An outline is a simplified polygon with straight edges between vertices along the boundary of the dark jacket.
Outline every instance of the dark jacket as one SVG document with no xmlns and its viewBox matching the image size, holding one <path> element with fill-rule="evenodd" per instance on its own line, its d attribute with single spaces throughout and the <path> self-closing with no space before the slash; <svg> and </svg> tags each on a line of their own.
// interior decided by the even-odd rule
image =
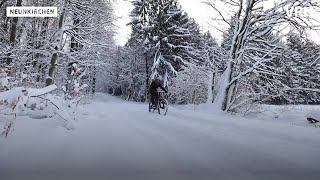
<svg viewBox="0 0 320 180">
<path fill-rule="evenodd" d="M 167 91 L 161 84 L 160 82 L 157 86 L 155 82 L 156 81 L 153 81 L 150 86 L 150 92 L 152 93 L 156 93 L 157 92 L 157 88 L 161 88 L 163 91 L 167 93 Z"/>
</svg>

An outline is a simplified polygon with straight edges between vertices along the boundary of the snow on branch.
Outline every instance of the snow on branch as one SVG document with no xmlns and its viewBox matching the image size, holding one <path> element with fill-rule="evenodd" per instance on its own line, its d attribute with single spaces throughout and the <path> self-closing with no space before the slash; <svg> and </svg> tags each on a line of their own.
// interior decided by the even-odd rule
<svg viewBox="0 0 320 180">
<path fill-rule="evenodd" d="M 320 93 L 320 89 L 307 88 L 299 87 L 295 88 L 291 88 L 288 87 L 283 89 L 285 91 L 293 91 L 300 90 L 305 91 L 316 92 Z"/>
<path fill-rule="evenodd" d="M 31 88 L 27 89 L 28 93 L 30 94 L 27 94 L 31 97 L 35 97 L 44 95 L 53 91 L 57 89 L 57 86 L 55 85 L 50 85 L 46 87 L 41 89 L 37 89 Z"/>
</svg>

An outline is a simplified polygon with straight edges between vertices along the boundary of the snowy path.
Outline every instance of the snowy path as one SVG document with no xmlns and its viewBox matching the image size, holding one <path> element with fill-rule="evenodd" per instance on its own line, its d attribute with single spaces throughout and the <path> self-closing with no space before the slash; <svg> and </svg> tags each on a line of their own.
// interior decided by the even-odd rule
<svg viewBox="0 0 320 180">
<path fill-rule="evenodd" d="M 75 131 L 67 131 L 56 122 L 48 120 L 42 120 L 20 119 L 17 123 L 14 135 L 6 139 L 0 138 L 0 180 L 23 179 L 59 180 L 64 179 L 72 180 L 93 179 L 115 180 L 119 179 L 142 180 L 217 180 L 221 179 L 226 180 L 240 179 L 247 180 L 259 179 L 266 180 L 276 179 L 283 180 L 320 180 L 320 129 L 295 126 L 258 120 L 250 120 L 229 116 L 221 116 L 187 110 L 174 107 L 170 107 L 168 116 L 161 116 L 157 114 L 148 113 L 146 105 L 122 101 L 115 98 L 103 95 L 99 95 L 93 103 L 87 106 L 86 111 L 81 113 L 87 118 L 77 121 Z"/>
</svg>

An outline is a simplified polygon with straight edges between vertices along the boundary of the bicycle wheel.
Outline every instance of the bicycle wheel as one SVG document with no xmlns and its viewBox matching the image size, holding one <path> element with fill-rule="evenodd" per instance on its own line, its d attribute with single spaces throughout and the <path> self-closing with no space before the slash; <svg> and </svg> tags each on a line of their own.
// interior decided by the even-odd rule
<svg viewBox="0 0 320 180">
<path fill-rule="evenodd" d="M 164 99 L 163 98 L 159 104 L 159 105 L 158 109 L 160 115 L 161 114 L 166 115 L 168 110 L 168 104 L 167 100 Z"/>
</svg>

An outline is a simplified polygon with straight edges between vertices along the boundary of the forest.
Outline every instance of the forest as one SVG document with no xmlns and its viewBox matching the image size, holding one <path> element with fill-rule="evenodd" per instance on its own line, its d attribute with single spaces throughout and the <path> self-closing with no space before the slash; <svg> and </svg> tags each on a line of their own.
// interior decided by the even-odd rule
<svg viewBox="0 0 320 180">
<path fill-rule="evenodd" d="M 45 109 L 47 102 L 72 117 L 78 104 L 85 103 L 97 92 L 108 93 L 128 101 L 141 102 L 149 102 L 149 85 L 153 79 L 158 78 L 169 92 L 168 99 L 170 104 L 212 104 L 212 108 L 227 112 L 241 112 L 249 110 L 257 104 L 280 105 L 298 104 L 313 105 L 320 104 L 320 45 L 312 41 L 306 30 L 318 31 L 317 19 L 307 16 L 293 16 L 292 12 L 288 15 L 288 9 L 307 8 L 319 12 L 319 2 L 312 0 L 305 1 L 287 0 L 276 3 L 270 8 L 263 8 L 264 0 L 230 1 L 220 0 L 228 9 L 229 18 L 217 7 L 216 2 L 208 0 L 203 2 L 212 8 L 212 11 L 219 14 L 220 18 L 212 18 L 212 24 L 226 23 L 226 29 L 216 28 L 223 33 L 222 41 L 218 42 L 210 31 L 203 32 L 197 22 L 184 11 L 178 0 L 135 0 L 131 2 L 134 7 L 130 13 L 130 21 L 126 25 L 131 27 L 131 35 L 124 47 L 115 43 L 116 29 L 114 23 L 117 19 L 114 7 L 116 0 L 0 0 L 0 20 L 0 88 L 1 106 L 15 111 L 22 104 L 24 109 Z M 58 17 L 33 18 L 13 17 L 6 17 L 6 6 L 46 6 L 58 7 Z M 28 97 L 37 97 L 30 101 Z M 60 115 L 63 119 L 71 118 Z M 31 94 L 38 89 L 39 93 Z M 289 30 L 284 34 L 284 29 Z M 51 97 L 39 97 L 44 95 Z"/>
</svg>

